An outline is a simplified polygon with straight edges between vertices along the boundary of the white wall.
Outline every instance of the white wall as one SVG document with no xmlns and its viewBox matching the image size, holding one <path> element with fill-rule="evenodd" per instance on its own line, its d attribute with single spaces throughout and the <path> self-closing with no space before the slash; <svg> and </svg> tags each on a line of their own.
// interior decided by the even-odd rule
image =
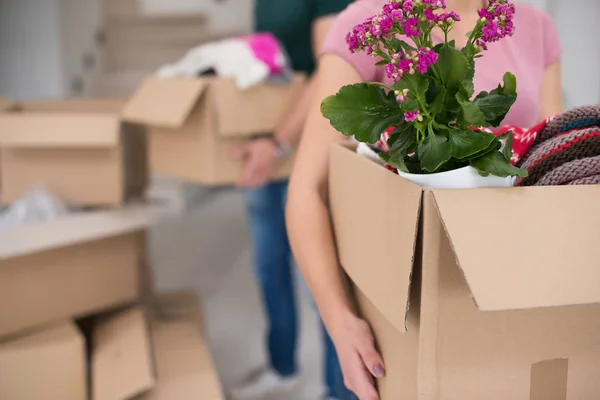
<svg viewBox="0 0 600 400">
<path fill-rule="evenodd" d="M 62 73 L 62 61 L 57 0 L 0 0 L 0 93 L 4 96 L 15 99 L 57 97 L 64 96 L 66 87 L 64 77 Z"/>
<path fill-rule="evenodd" d="M 562 76 L 564 92 L 564 103 L 566 109 L 582 105 L 600 103 L 600 47 L 596 42 L 600 35 L 600 25 L 597 21 L 600 16 L 600 0 L 519 0 L 523 2 L 532 4 L 546 11 L 553 18 L 560 36 L 563 50 L 562 67 Z"/>
</svg>

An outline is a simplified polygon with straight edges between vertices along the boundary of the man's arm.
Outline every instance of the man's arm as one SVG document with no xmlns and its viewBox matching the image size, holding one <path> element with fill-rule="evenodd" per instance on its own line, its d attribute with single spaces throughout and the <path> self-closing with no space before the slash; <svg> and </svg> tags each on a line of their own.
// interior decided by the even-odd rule
<svg viewBox="0 0 600 400">
<path fill-rule="evenodd" d="M 239 184 L 242 187 L 260 187 L 268 183 L 271 175 L 278 162 L 282 147 L 292 148 L 299 142 L 303 129 L 305 121 L 308 115 L 311 102 L 315 96 L 316 82 L 314 77 L 318 72 L 318 70 L 310 79 L 290 113 L 276 129 L 274 133 L 275 140 L 267 138 L 254 140 L 237 150 L 238 157 L 245 159 L 245 164 Z M 313 52 L 316 60 L 321 47 L 336 15 L 332 14 L 318 18 L 313 24 L 312 30 L 313 42 Z"/>
</svg>

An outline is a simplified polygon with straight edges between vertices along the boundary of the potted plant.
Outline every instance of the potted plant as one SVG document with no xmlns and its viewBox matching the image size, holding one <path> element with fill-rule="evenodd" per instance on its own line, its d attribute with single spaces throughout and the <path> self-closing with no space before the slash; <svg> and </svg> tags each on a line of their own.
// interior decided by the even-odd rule
<svg viewBox="0 0 600 400">
<path fill-rule="evenodd" d="M 490 0 L 479 12 L 480 18 L 468 36 L 466 45 L 459 51 L 453 41 L 448 41 L 448 34 L 460 16 L 453 12 L 443 12 L 446 7 L 443 0 L 391 0 L 379 13 L 354 28 L 346 37 L 351 52 L 365 52 L 373 57 L 377 65 L 383 66 L 393 85 L 374 82 L 360 83 L 342 87 L 338 93 L 322 101 L 321 112 L 339 132 L 360 142 L 379 145 L 381 159 L 403 176 L 423 186 L 437 187 L 452 175 L 452 187 L 489 186 L 508 186 L 514 176 L 525 177 L 527 172 L 511 164 L 512 133 L 497 137 L 487 127 L 498 127 L 517 98 L 516 77 L 508 71 L 498 87 L 490 92 L 474 93 L 475 60 L 483 56 L 488 44 L 513 34 L 514 5 L 506 0 Z M 432 31 L 437 27 L 444 34 L 444 42 L 434 44 Z"/>
</svg>

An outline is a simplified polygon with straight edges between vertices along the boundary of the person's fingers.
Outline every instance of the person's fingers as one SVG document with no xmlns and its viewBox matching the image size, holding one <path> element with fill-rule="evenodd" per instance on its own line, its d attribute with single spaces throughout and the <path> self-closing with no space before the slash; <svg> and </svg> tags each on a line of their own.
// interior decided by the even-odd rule
<svg viewBox="0 0 600 400">
<path fill-rule="evenodd" d="M 364 365 L 358 353 L 356 359 L 349 373 L 349 379 L 345 380 L 345 384 L 351 391 L 355 393 L 359 400 L 380 400 L 371 375 Z"/>
<path fill-rule="evenodd" d="M 375 343 L 374 338 L 368 326 L 365 326 L 365 330 L 362 334 L 358 344 L 358 351 L 364 364 L 373 377 L 379 379 L 385 377 L 385 370 L 383 360 L 381 356 L 375 347 Z"/>
</svg>

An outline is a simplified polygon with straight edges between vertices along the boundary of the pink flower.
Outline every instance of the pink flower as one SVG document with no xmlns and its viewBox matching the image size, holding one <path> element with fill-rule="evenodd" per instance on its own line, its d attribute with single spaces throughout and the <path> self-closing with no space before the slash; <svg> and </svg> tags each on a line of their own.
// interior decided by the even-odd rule
<svg viewBox="0 0 600 400">
<path fill-rule="evenodd" d="M 419 49 L 419 59 L 416 68 L 416 70 L 423 74 L 427 72 L 430 66 L 434 65 L 437 61 L 438 55 L 435 51 L 431 50 L 423 49 Z"/>
<path fill-rule="evenodd" d="M 411 17 L 406 20 L 404 26 L 404 34 L 409 37 L 416 37 L 420 34 L 420 30 L 418 27 L 419 21 L 416 17 Z"/>
<path fill-rule="evenodd" d="M 437 20 L 436 16 L 433 11 L 434 10 L 427 8 L 429 9 L 425 9 L 424 14 L 425 17 L 428 21 L 433 22 Z"/>
<path fill-rule="evenodd" d="M 407 14 L 411 13 L 414 7 L 414 5 L 413 1 L 409 0 L 404 1 L 402 8 Z"/>
<path fill-rule="evenodd" d="M 406 122 L 411 122 L 416 120 L 420 114 L 420 111 L 418 110 L 414 111 L 409 111 L 404 113 L 404 117 Z"/>
<path fill-rule="evenodd" d="M 486 44 L 495 42 L 508 36 L 512 36 L 514 33 L 514 22 L 515 6 L 507 0 L 489 0 L 488 7 L 478 10 L 478 15 L 485 24 L 482 28 L 481 33 L 481 38 L 476 43 L 480 48 L 485 49 L 487 48 Z"/>
<path fill-rule="evenodd" d="M 450 23 L 457 22 L 461 21 L 461 16 L 453 11 L 450 11 L 452 12 L 440 14 L 438 17 L 438 21 L 443 22 Z"/>
</svg>

